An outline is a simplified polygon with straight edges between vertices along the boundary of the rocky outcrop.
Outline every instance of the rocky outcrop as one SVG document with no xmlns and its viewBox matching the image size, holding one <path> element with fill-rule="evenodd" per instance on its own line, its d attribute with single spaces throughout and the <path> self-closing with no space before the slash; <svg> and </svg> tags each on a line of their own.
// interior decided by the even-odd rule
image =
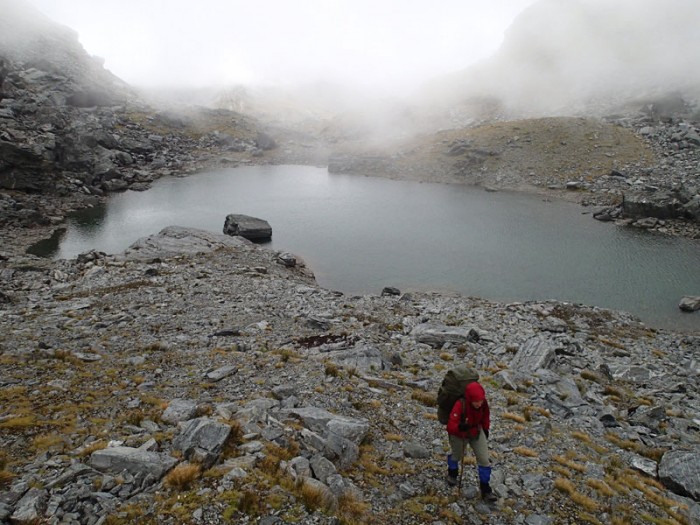
<svg viewBox="0 0 700 525">
<path fill-rule="evenodd" d="M 478 498 L 475 470 L 465 470 L 462 497 L 452 502 L 455 492 L 444 484 L 445 430 L 434 419 L 434 398 L 447 366 L 468 361 L 481 375 L 493 416 L 489 445 L 497 458 L 491 483 L 506 509 L 512 499 L 528 507 L 532 523 L 579 515 L 582 508 L 556 486 L 565 479 L 590 500 L 585 510 L 603 524 L 609 520 L 610 490 L 619 508 L 662 518 L 668 509 L 690 524 L 700 519 L 692 467 L 697 444 L 700 336 L 648 329 L 630 314 L 549 301 L 504 304 L 473 298 L 424 293 L 348 297 L 319 287 L 300 267 L 278 264 L 278 254 L 249 242 L 197 230 L 170 228 L 138 244 L 150 246 L 149 258 L 89 253 L 74 260 L 48 261 L 9 253 L 0 257 L 0 287 L 12 301 L 0 302 L 2 349 L 0 450 L 16 459 L 3 465 L 0 516 L 60 522 L 98 523 L 137 513 L 168 523 L 285 520 L 329 525 L 342 517 L 366 523 L 386 514 L 392 523 L 430 522 L 424 509 L 427 498 L 441 498 L 460 519 L 496 515 L 500 523 L 514 525 L 524 520 L 506 512 L 488 514 Z M 239 504 L 247 491 L 271 507 L 251 508 Z M 45 436 L 43 429 L 60 421 L 72 423 Z M 211 466 L 203 476 L 195 463 Z"/>
</svg>

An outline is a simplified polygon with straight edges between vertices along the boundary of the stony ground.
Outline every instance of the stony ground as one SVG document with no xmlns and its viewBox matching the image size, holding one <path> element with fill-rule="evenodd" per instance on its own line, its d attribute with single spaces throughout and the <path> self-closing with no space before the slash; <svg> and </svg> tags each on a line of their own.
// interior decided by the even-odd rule
<svg viewBox="0 0 700 525">
<path fill-rule="evenodd" d="M 173 229 L 117 257 L 89 252 L 76 260 L 51 262 L 7 253 L 1 266 L 0 325 L 1 467 L 0 519 L 22 524 L 43 518 L 47 523 L 531 523 L 697 523 L 700 518 L 698 483 L 700 336 L 652 330 L 626 314 L 554 302 L 500 304 L 477 299 L 434 294 L 348 297 L 318 287 L 301 261 L 291 268 L 274 252 L 230 237 Z M 497 504 L 489 508 L 477 499 L 474 468 L 468 465 L 461 495 L 444 484 L 445 431 L 435 419 L 434 396 L 446 368 L 465 361 L 478 368 L 494 412 L 491 436 Z M 214 445 L 209 434 L 189 447 L 181 443 L 197 424 L 226 429 L 226 439 Z M 105 463 L 113 452 L 129 457 Z"/>
</svg>

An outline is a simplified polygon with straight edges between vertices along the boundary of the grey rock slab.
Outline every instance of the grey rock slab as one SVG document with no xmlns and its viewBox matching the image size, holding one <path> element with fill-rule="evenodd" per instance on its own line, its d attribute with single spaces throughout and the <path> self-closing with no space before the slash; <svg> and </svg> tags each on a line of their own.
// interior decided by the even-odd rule
<svg viewBox="0 0 700 525">
<path fill-rule="evenodd" d="M 173 448 L 183 452 L 187 458 L 196 449 L 202 449 L 214 455 L 218 456 L 221 452 L 231 432 L 231 427 L 227 425 L 213 420 L 206 417 L 196 418 L 185 423 L 181 431 L 173 441 Z"/>
<path fill-rule="evenodd" d="M 478 332 L 472 328 L 450 326 L 431 323 L 423 323 L 413 328 L 411 334 L 417 342 L 426 344 L 434 348 L 440 348 L 446 343 L 461 344 L 473 341 L 478 339 Z"/>
<path fill-rule="evenodd" d="M 313 472 L 314 477 L 325 484 L 328 477 L 337 472 L 334 464 L 322 455 L 318 454 L 312 457 L 309 462 L 309 466 Z"/>
<path fill-rule="evenodd" d="M 357 444 L 336 434 L 330 433 L 326 442 L 326 447 L 323 453 L 337 459 L 341 469 L 349 468 L 352 465 L 359 459 L 359 448 Z"/>
<path fill-rule="evenodd" d="M 404 455 L 407 457 L 421 459 L 426 459 L 430 457 L 430 453 L 429 449 L 420 443 L 415 441 L 408 441 L 404 443 Z"/>
<path fill-rule="evenodd" d="M 221 381 L 223 379 L 237 373 L 238 367 L 234 365 L 228 365 L 207 373 L 205 376 L 208 381 L 215 382 Z"/>
<path fill-rule="evenodd" d="M 166 423 L 175 424 L 179 422 L 190 420 L 195 417 L 197 410 L 197 404 L 194 400 L 177 398 L 172 400 L 171 400 L 167 407 L 161 416 L 161 420 Z"/>
<path fill-rule="evenodd" d="M 124 259 L 143 259 L 166 258 L 171 256 L 212 252 L 221 248 L 238 248 L 248 245 L 248 242 L 238 237 L 234 238 L 219 234 L 215 234 L 204 230 L 174 226 L 170 226 L 163 229 L 157 234 L 142 238 L 133 243 L 123 254 Z"/>
<path fill-rule="evenodd" d="M 510 366 L 511 369 L 520 373 L 531 373 L 542 368 L 546 369 L 551 365 L 555 357 L 555 350 L 556 346 L 548 339 L 536 336 L 527 340 L 520 348 L 515 355 Z"/>
<path fill-rule="evenodd" d="M 648 476 L 655 479 L 657 477 L 658 467 L 657 463 L 650 459 L 637 455 L 633 455 L 630 459 L 630 464 L 632 468 L 647 475 Z"/>
<path fill-rule="evenodd" d="M 33 488 L 27 491 L 17 504 L 14 511 L 10 517 L 10 522 L 18 524 L 27 524 L 39 522 L 43 517 L 46 510 L 48 499 L 48 490 Z"/>
<path fill-rule="evenodd" d="M 367 420 L 363 420 L 336 416 L 336 417 L 328 422 L 327 427 L 328 433 L 337 435 L 358 445 L 363 441 L 369 430 L 369 423 Z"/>
<path fill-rule="evenodd" d="M 313 473 L 311 467 L 310 460 L 304 457 L 299 456 L 292 459 L 287 466 L 287 470 L 294 479 L 312 477 Z M 315 477 L 325 483 L 325 478 L 321 479 L 317 474 Z"/>
<path fill-rule="evenodd" d="M 667 452 L 663 455 L 659 464 L 658 472 L 659 478 L 664 485 L 674 492 L 681 495 L 690 497 L 696 501 L 700 501 L 700 448 L 697 447 L 692 450 L 674 450 Z"/>
<path fill-rule="evenodd" d="M 113 474 L 118 474 L 125 470 L 133 475 L 143 474 L 144 475 L 151 475 L 159 479 L 172 468 L 177 464 L 178 460 L 166 454 L 122 446 L 117 446 L 96 451 L 91 455 L 90 462 L 92 467 L 101 472 L 105 472 Z"/>
<path fill-rule="evenodd" d="M 334 352 L 330 355 L 330 360 L 338 366 L 348 369 L 355 370 L 364 373 L 371 371 L 380 371 L 389 368 L 385 362 L 383 355 L 377 348 L 369 345 L 359 345 L 351 349 Z"/>
</svg>

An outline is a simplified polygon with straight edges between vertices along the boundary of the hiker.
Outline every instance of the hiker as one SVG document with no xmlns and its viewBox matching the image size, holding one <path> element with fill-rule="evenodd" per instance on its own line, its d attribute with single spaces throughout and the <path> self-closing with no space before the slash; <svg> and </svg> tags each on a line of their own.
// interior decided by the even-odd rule
<svg viewBox="0 0 700 525">
<path fill-rule="evenodd" d="M 484 389 L 480 383 L 475 381 L 465 385 L 464 396 L 455 402 L 450 413 L 447 428 L 451 452 L 447 457 L 448 469 L 447 481 L 452 487 L 458 484 L 459 465 L 463 458 L 467 442 L 472 449 L 476 457 L 477 462 L 481 496 L 486 502 L 493 502 L 497 499 L 490 486 L 491 470 L 487 440 L 489 435 L 490 421 L 490 412 Z"/>
</svg>

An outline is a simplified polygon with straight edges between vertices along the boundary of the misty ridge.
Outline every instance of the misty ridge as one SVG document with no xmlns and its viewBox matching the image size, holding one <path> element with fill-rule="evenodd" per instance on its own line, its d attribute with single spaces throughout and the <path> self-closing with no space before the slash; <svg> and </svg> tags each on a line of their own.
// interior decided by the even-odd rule
<svg viewBox="0 0 700 525">
<path fill-rule="evenodd" d="M 667 2 L 652 0 L 620 0 L 613 2 L 602 0 L 579 0 L 568 2 L 544 0 L 525 10 L 507 31 L 502 48 L 490 59 L 449 77 L 432 83 L 431 89 L 455 103 L 469 95 L 494 97 L 507 111 L 517 115 L 535 116 L 592 112 L 599 113 L 601 108 L 609 111 L 614 105 L 672 93 L 697 101 L 700 91 L 700 39 L 697 32 L 700 22 L 700 6 L 692 0 L 674 0 Z"/>
<path fill-rule="evenodd" d="M 601 115 L 635 104 L 641 106 L 652 100 L 671 95 L 681 98 L 693 106 L 700 98 L 700 38 L 696 33 L 700 23 L 700 5 L 692 0 L 622 0 L 611 2 L 604 0 L 542 0 L 523 11 L 506 32 L 502 46 L 492 57 L 453 73 L 411 87 L 410 94 L 393 97 L 332 80 L 292 86 L 232 86 L 194 91 L 181 89 L 179 98 L 250 114 L 269 122 L 315 127 L 327 131 L 340 127 L 349 130 L 349 136 L 400 134 L 461 126 L 492 119 L 511 119 L 550 116 Z M 173 89 L 168 94 L 177 99 L 178 89 Z"/>
<path fill-rule="evenodd" d="M 455 63 L 456 72 L 412 86 L 397 87 L 395 96 L 366 87 L 352 84 L 332 78 L 293 85 L 220 85 L 198 88 L 172 85 L 141 91 L 147 99 L 163 103 L 194 104 L 231 110 L 260 118 L 263 122 L 295 127 L 307 132 L 326 134 L 330 139 L 409 134 L 463 126 L 486 120 L 561 115 L 601 115 L 629 103 L 642 103 L 655 96 L 674 94 L 693 104 L 700 96 L 700 47 L 696 30 L 700 25 L 700 6 L 693 0 L 620 0 L 613 2 L 602 0 L 541 0 L 523 11 L 506 32 L 501 48 L 491 57 L 467 68 Z M 8 16 L 0 16 L 0 49 L 7 49 L 7 54 L 86 79 L 110 89 L 116 87 L 125 98 L 132 94 L 125 84 L 105 70 L 100 72 L 103 61 L 95 56 L 88 62 L 77 61 L 81 48 L 73 29 L 57 25 L 26 2 L 2 0 L 0 10 Z"/>
</svg>

